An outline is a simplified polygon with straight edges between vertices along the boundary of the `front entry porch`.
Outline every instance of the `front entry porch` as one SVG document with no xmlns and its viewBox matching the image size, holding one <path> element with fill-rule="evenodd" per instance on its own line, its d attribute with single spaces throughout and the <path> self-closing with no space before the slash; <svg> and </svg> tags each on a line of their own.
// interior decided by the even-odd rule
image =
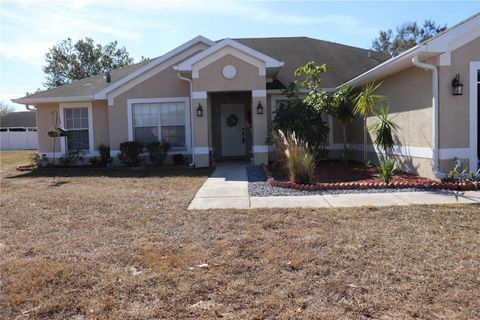
<svg viewBox="0 0 480 320">
<path fill-rule="evenodd" d="M 267 117 L 266 112 L 258 112 L 257 106 L 262 105 L 261 109 L 266 109 L 266 90 L 234 91 L 223 91 L 193 92 L 192 106 L 193 122 L 193 141 L 194 145 L 193 152 L 195 167 L 209 167 L 213 162 L 229 160 L 238 160 L 247 161 L 257 164 L 268 163 L 267 128 Z M 201 115 L 195 111 L 202 109 Z"/>
<path fill-rule="evenodd" d="M 208 98 L 211 106 L 209 135 L 211 147 L 211 156 L 215 162 L 230 160 L 244 160 L 251 161 L 253 156 L 252 149 L 252 109 L 251 104 L 252 98 L 250 92 L 219 92 L 217 93 L 209 93 Z"/>
</svg>

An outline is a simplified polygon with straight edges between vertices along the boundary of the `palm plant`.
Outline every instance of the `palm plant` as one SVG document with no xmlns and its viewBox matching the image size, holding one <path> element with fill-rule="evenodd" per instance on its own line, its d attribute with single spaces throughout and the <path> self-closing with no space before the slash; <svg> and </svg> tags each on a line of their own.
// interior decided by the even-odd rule
<svg viewBox="0 0 480 320">
<path fill-rule="evenodd" d="M 367 161 L 367 119 L 370 114 L 376 110 L 379 103 L 385 99 L 385 96 L 376 94 L 375 91 L 380 87 L 381 83 L 375 84 L 377 83 L 373 82 L 372 83 L 365 85 L 355 98 L 355 103 L 354 114 L 357 114 L 363 116 L 364 138 L 364 166 L 366 169 Z"/>
<path fill-rule="evenodd" d="M 389 158 L 388 157 L 388 150 L 392 148 L 394 144 L 393 134 L 398 130 L 399 126 L 393 120 L 396 116 L 389 118 L 389 107 L 381 106 L 379 110 L 375 112 L 378 122 L 372 124 L 368 129 L 372 130 L 375 136 L 374 144 L 378 147 L 381 147 L 383 150 L 385 155 L 385 159 Z"/>
</svg>

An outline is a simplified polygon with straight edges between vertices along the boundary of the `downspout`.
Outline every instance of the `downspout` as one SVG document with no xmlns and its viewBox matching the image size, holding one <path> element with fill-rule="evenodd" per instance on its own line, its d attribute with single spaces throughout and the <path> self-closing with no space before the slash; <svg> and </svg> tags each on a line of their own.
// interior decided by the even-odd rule
<svg viewBox="0 0 480 320">
<path fill-rule="evenodd" d="M 438 99 L 439 95 L 438 80 L 438 68 L 434 65 L 421 62 L 418 59 L 418 55 L 415 55 L 411 60 L 414 65 L 419 68 L 428 69 L 432 71 L 432 110 L 433 114 L 432 133 L 433 165 L 432 169 L 435 176 L 440 179 L 446 177 L 445 173 L 439 171 L 439 127 L 438 129 L 439 121 L 439 112 Z"/>
<path fill-rule="evenodd" d="M 194 138 L 194 123 L 192 113 L 193 100 L 192 93 L 193 89 L 192 88 L 192 79 L 187 78 L 180 75 L 180 72 L 177 72 L 177 77 L 182 80 L 189 82 L 190 100 L 190 113 L 189 111 L 190 117 L 190 121 L 191 131 L 190 129 L 191 143 L 192 161 L 189 165 L 190 167 L 194 167 L 195 165 L 195 156 L 194 147 L 195 143 Z"/>
</svg>

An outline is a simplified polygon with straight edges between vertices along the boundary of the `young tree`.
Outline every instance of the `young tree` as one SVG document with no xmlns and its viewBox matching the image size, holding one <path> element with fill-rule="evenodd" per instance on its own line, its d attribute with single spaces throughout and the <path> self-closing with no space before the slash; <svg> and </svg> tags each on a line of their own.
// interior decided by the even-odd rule
<svg viewBox="0 0 480 320">
<path fill-rule="evenodd" d="M 395 134 L 399 127 L 394 121 L 395 116 L 393 117 L 389 117 L 389 107 L 381 106 L 379 110 L 375 112 L 378 122 L 374 123 L 370 126 L 370 130 L 372 130 L 375 136 L 374 144 L 378 147 L 382 148 L 384 152 L 385 160 L 388 159 L 388 150 L 394 147 L 394 140 L 393 135 Z"/>
<path fill-rule="evenodd" d="M 44 84 L 49 88 L 59 86 L 77 80 L 129 65 L 133 63 L 133 59 L 126 50 L 125 47 L 117 48 L 117 41 L 111 42 L 104 46 L 100 44 L 95 44 L 92 39 L 87 37 L 79 40 L 75 43 L 69 38 L 50 48 L 46 55 L 46 65 L 42 68 L 46 75 L 46 81 Z"/>
<path fill-rule="evenodd" d="M 303 66 L 298 68 L 295 72 L 295 76 L 305 76 L 304 80 L 301 82 L 301 86 L 307 90 L 308 94 L 304 101 L 308 105 L 314 108 L 321 113 L 327 114 L 337 119 L 342 127 L 343 138 L 344 142 L 345 157 L 347 153 L 346 131 L 347 127 L 353 119 L 353 112 L 354 102 L 352 94 L 352 88 L 348 86 L 343 86 L 335 92 L 326 92 L 320 88 L 320 83 L 321 79 L 320 75 L 328 71 L 328 67 L 324 64 L 320 66 L 314 62 L 310 62 Z"/>
<path fill-rule="evenodd" d="M 11 105 L 2 101 L 0 101 L 0 116 L 4 115 L 11 112 L 14 112 L 15 108 Z"/>
<path fill-rule="evenodd" d="M 292 83 L 285 92 L 285 95 L 289 98 L 286 104 L 283 104 L 278 107 L 275 112 L 275 116 L 272 123 L 272 132 L 278 132 L 278 130 L 285 132 L 291 133 L 295 132 L 300 139 L 305 141 L 316 152 L 320 150 L 323 143 L 325 142 L 329 129 L 326 123 L 322 117 L 322 112 L 306 104 L 296 93 L 297 89 L 295 83 Z"/>
<path fill-rule="evenodd" d="M 431 20 L 424 20 L 423 26 L 419 26 L 417 22 L 406 22 L 396 28 L 396 34 L 390 29 L 385 31 L 383 30 L 379 32 L 379 36 L 372 41 L 372 49 L 378 51 L 386 53 L 395 56 L 404 51 L 438 34 L 446 29 L 446 25 L 438 25 Z"/>
<path fill-rule="evenodd" d="M 342 132 L 344 147 L 344 158 L 347 159 L 348 148 L 347 143 L 347 128 L 349 124 L 353 121 L 354 116 L 353 112 L 354 106 L 354 98 L 352 94 L 352 87 L 348 86 L 343 86 L 333 94 L 332 97 L 332 102 L 333 106 L 332 115 L 340 124 L 342 127 Z"/>
<path fill-rule="evenodd" d="M 354 114 L 357 114 L 363 117 L 364 137 L 364 166 L 366 169 L 368 159 L 367 152 L 367 145 L 368 141 L 367 136 L 367 119 L 370 114 L 376 110 L 381 101 L 385 100 L 385 96 L 376 94 L 375 91 L 380 87 L 381 83 L 376 84 L 373 82 L 364 86 L 358 94 L 355 99 L 355 103 Z"/>
</svg>

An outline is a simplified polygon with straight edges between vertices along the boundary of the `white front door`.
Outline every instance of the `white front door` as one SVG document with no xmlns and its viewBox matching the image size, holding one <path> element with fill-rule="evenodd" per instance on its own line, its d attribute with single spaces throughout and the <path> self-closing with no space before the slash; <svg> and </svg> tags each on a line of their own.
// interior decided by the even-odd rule
<svg viewBox="0 0 480 320">
<path fill-rule="evenodd" d="M 224 104 L 220 106 L 221 115 L 220 117 L 221 125 L 220 124 L 221 131 L 221 136 L 222 156 L 245 156 L 245 137 L 244 104 Z"/>
</svg>

